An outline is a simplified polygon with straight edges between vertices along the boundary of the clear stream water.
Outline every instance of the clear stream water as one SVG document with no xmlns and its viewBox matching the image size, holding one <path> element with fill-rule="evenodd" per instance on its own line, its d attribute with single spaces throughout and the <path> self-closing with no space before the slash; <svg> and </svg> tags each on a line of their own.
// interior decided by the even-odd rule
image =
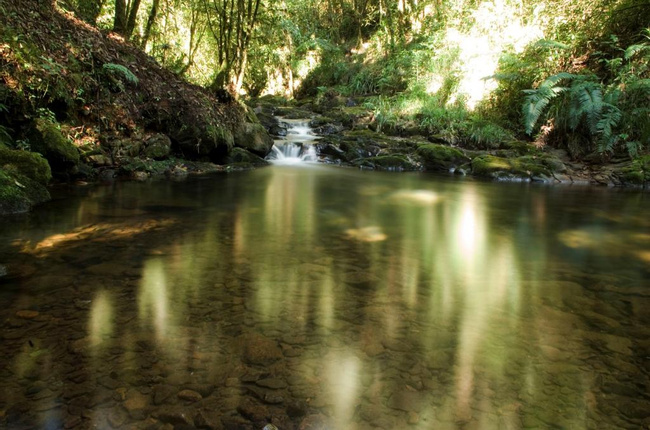
<svg viewBox="0 0 650 430">
<path fill-rule="evenodd" d="M 253 171 L 192 178 L 185 181 L 133 182 L 57 191 L 56 199 L 24 217 L 3 219 L 0 229 L 0 261 L 10 274 L 0 279 L 0 427 L 14 429 L 48 428 L 207 428 L 260 429 L 269 422 L 281 429 L 508 429 L 549 428 L 582 429 L 646 428 L 649 424 L 650 288 L 650 196 L 644 192 L 597 188 L 493 183 L 426 174 L 369 172 L 311 164 L 273 166 Z"/>
</svg>

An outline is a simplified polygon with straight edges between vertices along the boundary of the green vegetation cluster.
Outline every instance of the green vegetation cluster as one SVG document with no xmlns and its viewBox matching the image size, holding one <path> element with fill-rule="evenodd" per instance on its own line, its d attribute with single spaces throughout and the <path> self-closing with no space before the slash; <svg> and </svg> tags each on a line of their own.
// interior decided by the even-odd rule
<svg viewBox="0 0 650 430">
<path fill-rule="evenodd" d="M 602 162 L 622 155 L 633 159 L 647 152 L 650 146 L 650 4 L 645 0 L 498 0 L 477 2 L 470 0 L 366 0 L 247 2 L 180 0 L 165 2 L 145 0 L 126 3 L 122 0 L 68 0 L 61 3 L 94 25 L 114 30 L 138 44 L 162 64 L 191 81 L 216 88 L 228 86 L 235 92 L 254 97 L 269 93 L 291 98 L 314 98 L 317 104 L 333 99 L 332 95 L 354 99 L 360 107 L 372 113 L 374 129 L 391 134 L 418 133 L 438 136 L 451 145 L 491 151 L 517 138 L 566 149 L 574 160 L 596 153 Z"/>
</svg>

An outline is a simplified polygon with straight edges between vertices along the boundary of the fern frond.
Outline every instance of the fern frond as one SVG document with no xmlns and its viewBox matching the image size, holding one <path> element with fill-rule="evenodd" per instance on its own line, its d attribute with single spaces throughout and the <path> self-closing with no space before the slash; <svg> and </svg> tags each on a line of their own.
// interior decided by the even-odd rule
<svg viewBox="0 0 650 430">
<path fill-rule="evenodd" d="M 649 45 L 645 43 L 641 44 L 637 44 L 629 46 L 625 51 L 624 56 L 625 59 L 628 60 L 633 57 L 638 53 L 645 51 L 650 51 L 650 45 Z"/>
<path fill-rule="evenodd" d="M 558 95 L 567 90 L 567 88 L 561 87 L 540 86 L 537 90 L 523 90 L 528 95 L 525 99 L 522 109 L 526 134 L 531 135 L 534 128 L 542 114 L 551 101 Z"/>
<path fill-rule="evenodd" d="M 583 118 L 585 118 L 587 127 L 592 136 L 597 134 L 597 127 L 604 106 L 602 89 L 600 85 L 593 82 L 586 81 L 574 84 L 571 88 L 571 108 L 569 114 L 570 122 L 569 122 L 571 129 L 575 131 L 578 127 Z"/>
<path fill-rule="evenodd" d="M 122 78 L 127 82 L 136 86 L 139 81 L 137 77 L 126 67 L 122 65 L 113 63 L 106 63 L 101 67 L 107 72 L 116 75 L 120 78 Z"/>
<path fill-rule="evenodd" d="M 554 87 L 558 83 L 564 80 L 570 81 L 580 79 L 580 75 L 576 75 L 571 73 L 565 72 L 561 72 L 551 76 L 546 79 L 539 87 Z"/>
<path fill-rule="evenodd" d="M 626 91 L 631 92 L 641 92 L 639 93 L 650 95 L 650 79 L 640 79 L 627 84 Z"/>
<path fill-rule="evenodd" d="M 636 158 L 639 154 L 642 149 L 643 149 L 643 145 L 640 142 L 636 141 L 627 141 L 625 144 L 627 151 L 631 158 Z"/>
<path fill-rule="evenodd" d="M 600 117 L 596 125 L 594 134 L 599 134 L 600 136 L 598 144 L 598 152 L 611 152 L 618 138 L 619 137 L 614 135 L 614 130 L 618 125 L 622 117 L 622 111 L 617 107 L 610 104 L 604 104 L 605 110 Z"/>
<path fill-rule="evenodd" d="M 565 49 L 569 49 L 570 45 L 555 41 L 546 39 L 540 39 L 534 44 L 537 46 L 543 48 L 550 48 Z"/>
</svg>

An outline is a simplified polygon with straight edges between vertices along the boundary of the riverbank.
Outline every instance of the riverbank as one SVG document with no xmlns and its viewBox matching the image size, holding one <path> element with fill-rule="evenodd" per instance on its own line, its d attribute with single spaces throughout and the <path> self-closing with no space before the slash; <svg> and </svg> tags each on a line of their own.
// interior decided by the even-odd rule
<svg viewBox="0 0 650 430">
<path fill-rule="evenodd" d="M 51 3 L 28 0 L 19 3 L 0 0 L 0 13 L 4 20 L 0 36 L 0 214 L 26 212 L 33 206 L 49 199 L 47 187 L 50 183 L 64 182 L 68 183 L 112 180 L 119 177 L 140 180 L 159 175 L 178 176 L 188 173 L 243 168 L 264 163 L 263 158 L 271 149 L 273 141 L 252 112 L 222 89 L 214 91 L 191 84 L 159 64 L 139 48 L 111 32 L 100 31 Z"/>
<path fill-rule="evenodd" d="M 430 134 L 423 125 L 415 123 L 405 124 L 395 127 L 383 128 L 371 109 L 360 99 L 332 96 L 291 102 L 279 97 L 266 97 L 249 102 L 266 128 L 272 133 L 282 136 L 283 128 L 273 115 L 288 118 L 309 118 L 315 134 L 321 137 L 316 146 L 321 162 L 353 166 L 363 169 L 398 171 L 432 171 L 488 178 L 501 181 L 538 182 L 553 184 L 575 184 L 648 188 L 650 184 L 650 155 L 633 160 L 623 156 L 608 159 L 594 155 L 580 160 L 572 159 L 566 150 L 543 146 L 511 138 L 501 140 L 476 138 L 464 140 L 452 139 L 447 136 Z"/>
</svg>

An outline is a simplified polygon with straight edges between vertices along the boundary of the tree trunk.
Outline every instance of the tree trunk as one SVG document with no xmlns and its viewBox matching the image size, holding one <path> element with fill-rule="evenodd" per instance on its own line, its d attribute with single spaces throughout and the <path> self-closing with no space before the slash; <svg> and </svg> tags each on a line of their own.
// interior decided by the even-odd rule
<svg viewBox="0 0 650 430">
<path fill-rule="evenodd" d="M 159 5 L 159 0 L 154 0 L 148 17 L 143 36 L 141 43 L 142 49 L 146 49 L 146 45 L 151 35 L 151 32 L 157 16 Z"/>
<path fill-rule="evenodd" d="M 133 0 L 128 15 L 127 25 L 126 29 L 125 38 L 128 39 L 130 38 L 132 34 L 136 24 L 137 14 L 140 4 L 141 0 Z"/>
<path fill-rule="evenodd" d="M 113 27 L 113 31 L 119 34 L 124 35 L 127 27 L 127 8 L 125 0 L 115 0 L 115 11 Z"/>
</svg>

